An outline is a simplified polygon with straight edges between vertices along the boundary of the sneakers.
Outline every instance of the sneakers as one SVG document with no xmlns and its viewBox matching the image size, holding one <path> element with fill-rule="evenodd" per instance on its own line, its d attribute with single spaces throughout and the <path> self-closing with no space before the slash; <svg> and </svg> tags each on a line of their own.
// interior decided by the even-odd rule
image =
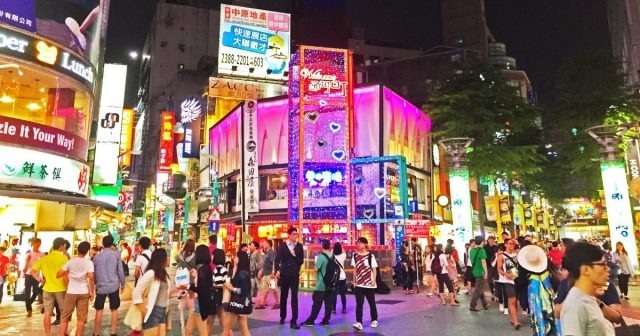
<svg viewBox="0 0 640 336">
<path fill-rule="evenodd" d="M 375 320 L 371 322 L 371 328 L 377 328 L 378 326 L 378 321 Z"/>
<path fill-rule="evenodd" d="M 330 322 L 328 321 L 322 321 L 321 324 L 321 326 L 326 327 L 330 326 Z"/>
<path fill-rule="evenodd" d="M 505 310 L 503 306 L 501 305 L 499 305 L 499 311 L 502 312 Z"/>
<path fill-rule="evenodd" d="M 306 320 L 301 324 L 304 326 L 308 327 L 312 327 L 316 324 L 312 321 Z"/>
<path fill-rule="evenodd" d="M 356 330 L 363 330 L 363 328 L 362 323 L 357 322 L 353 324 L 353 328 Z"/>
<path fill-rule="evenodd" d="M 505 315 L 509 315 L 508 309 L 504 309 L 503 315 L 504 314 Z"/>
</svg>

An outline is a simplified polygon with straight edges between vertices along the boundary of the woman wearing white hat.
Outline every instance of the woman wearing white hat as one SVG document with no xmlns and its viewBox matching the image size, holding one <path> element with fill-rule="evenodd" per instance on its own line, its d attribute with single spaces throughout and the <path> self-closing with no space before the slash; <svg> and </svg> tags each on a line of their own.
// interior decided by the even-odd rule
<svg viewBox="0 0 640 336">
<path fill-rule="evenodd" d="M 553 310 L 553 298 L 555 294 L 552 287 L 550 274 L 547 269 L 548 265 L 548 259 L 543 249 L 535 245 L 527 245 L 518 251 L 518 262 L 520 266 L 529 272 L 528 277 L 529 284 L 528 289 L 529 307 L 532 327 L 534 336 L 561 336 Z"/>
</svg>

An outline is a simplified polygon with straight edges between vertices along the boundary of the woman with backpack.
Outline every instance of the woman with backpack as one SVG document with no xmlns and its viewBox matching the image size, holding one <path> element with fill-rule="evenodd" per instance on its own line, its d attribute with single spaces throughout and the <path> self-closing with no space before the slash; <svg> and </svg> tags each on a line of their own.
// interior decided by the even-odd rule
<svg viewBox="0 0 640 336">
<path fill-rule="evenodd" d="M 343 314 L 347 312 L 346 307 L 346 291 L 347 287 L 346 282 L 346 274 L 344 270 L 344 265 L 346 258 L 346 253 L 344 253 L 342 246 L 340 242 L 336 242 L 333 247 L 333 254 L 340 267 L 340 274 L 338 283 L 337 290 L 333 292 L 333 314 L 336 314 L 337 308 L 337 295 L 340 295 L 342 304 L 342 312 Z"/>
<path fill-rule="evenodd" d="M 449 277 L 448 272 L 449 264 L 448 259 L 450 259 L 453 248 L 448 246 L 444 254 L 442 251 L 442 245 L 438 244 L 435 249 L 434 258 L 431 265 L 431 272 L 436 275 L 438 281 L 441 305 L 447 305 L 445 298 L 444 287 L 446 286 L 449 293 L 450 306 L 459 306 L 455 298 L 455 293 L 451 279 Z"/>
<path fill-rule="evenodd" d="M 211 331 L 216 317 L 216 315 L 223 330 L 223 336 L 224 334 L 225 316 L 226 312 L 222 309 L 223 303 L 223 293 L 225 284 L 230 281 L 229 270 L 224 266 L 226 258 L 224 251 L 221 249 L 214 249 L 212 257 L 212 263 L 216 265 L 212 271 L 213 273 L 212 279 L 213 279 L 212 297 L 213 303 L 216 309 L 207 320 L 209 331 Z"/>
<path fill-rule="evenodd" d="M 210 331 L 206 322 L 209 318 L 214 319 L 212 315 L 216 313 L 218 306 L 215 305 L 212 298 L 213 274 L 210 265 L 211 261 L 211 257 L 208 246 L 204 245 L 200 245 L 195 249 L 194 256 L 195 267 L 190 272 L 192 278 L 189 290 L 194 301 L 192 310 L 188 317 L 185 329 L 185 335 L 193 335 L 193 330 L 197 329 L 200 335 L 210 335 Z"/>
</svg>

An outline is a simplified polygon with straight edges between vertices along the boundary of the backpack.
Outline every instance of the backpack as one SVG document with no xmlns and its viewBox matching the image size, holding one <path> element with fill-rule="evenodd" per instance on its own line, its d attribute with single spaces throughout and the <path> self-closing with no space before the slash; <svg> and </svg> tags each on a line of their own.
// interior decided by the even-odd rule
<svg viewBox="0 0 640 336">
<path fill-rule="evenodd" d="M 441 254 L 437 254 L 434 258 L 431 263 L 431 271 L 433 275 L 441 274 L 442 272 L 442 266 L 439 258 Z"/>
<path fill-rule="evenodd" d="M 324 253 L 320 253 L 328 260 L 324 274 L 322 274 L 323 281 L 327 290 L 334 290 L 337 286 L 340 277 L 341 265 L 337 261 L 334 256 L 330 256 Z"/>
</svg>

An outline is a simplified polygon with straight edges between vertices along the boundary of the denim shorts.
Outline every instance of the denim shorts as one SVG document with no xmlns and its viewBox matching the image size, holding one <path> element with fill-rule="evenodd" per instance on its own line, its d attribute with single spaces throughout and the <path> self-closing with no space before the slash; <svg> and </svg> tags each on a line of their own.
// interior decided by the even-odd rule
<svg viewBox="0 0 640 336">
<path fill-rule="evenodd" d="M 142 326 L 144 330 L 156 327 L 162 324 L 167 324 L 167 307 L 162 307 L 155 305 L 152 310 L 150 315 L 146 322 L 143 322 Z"/>
<path fill-rule="evenodd" d="M 194 300 L 194 307 L 193 312 L 197 314 L 201 313 L 200 312 L 199 302 L 197 296 Z"/>
</svg>

